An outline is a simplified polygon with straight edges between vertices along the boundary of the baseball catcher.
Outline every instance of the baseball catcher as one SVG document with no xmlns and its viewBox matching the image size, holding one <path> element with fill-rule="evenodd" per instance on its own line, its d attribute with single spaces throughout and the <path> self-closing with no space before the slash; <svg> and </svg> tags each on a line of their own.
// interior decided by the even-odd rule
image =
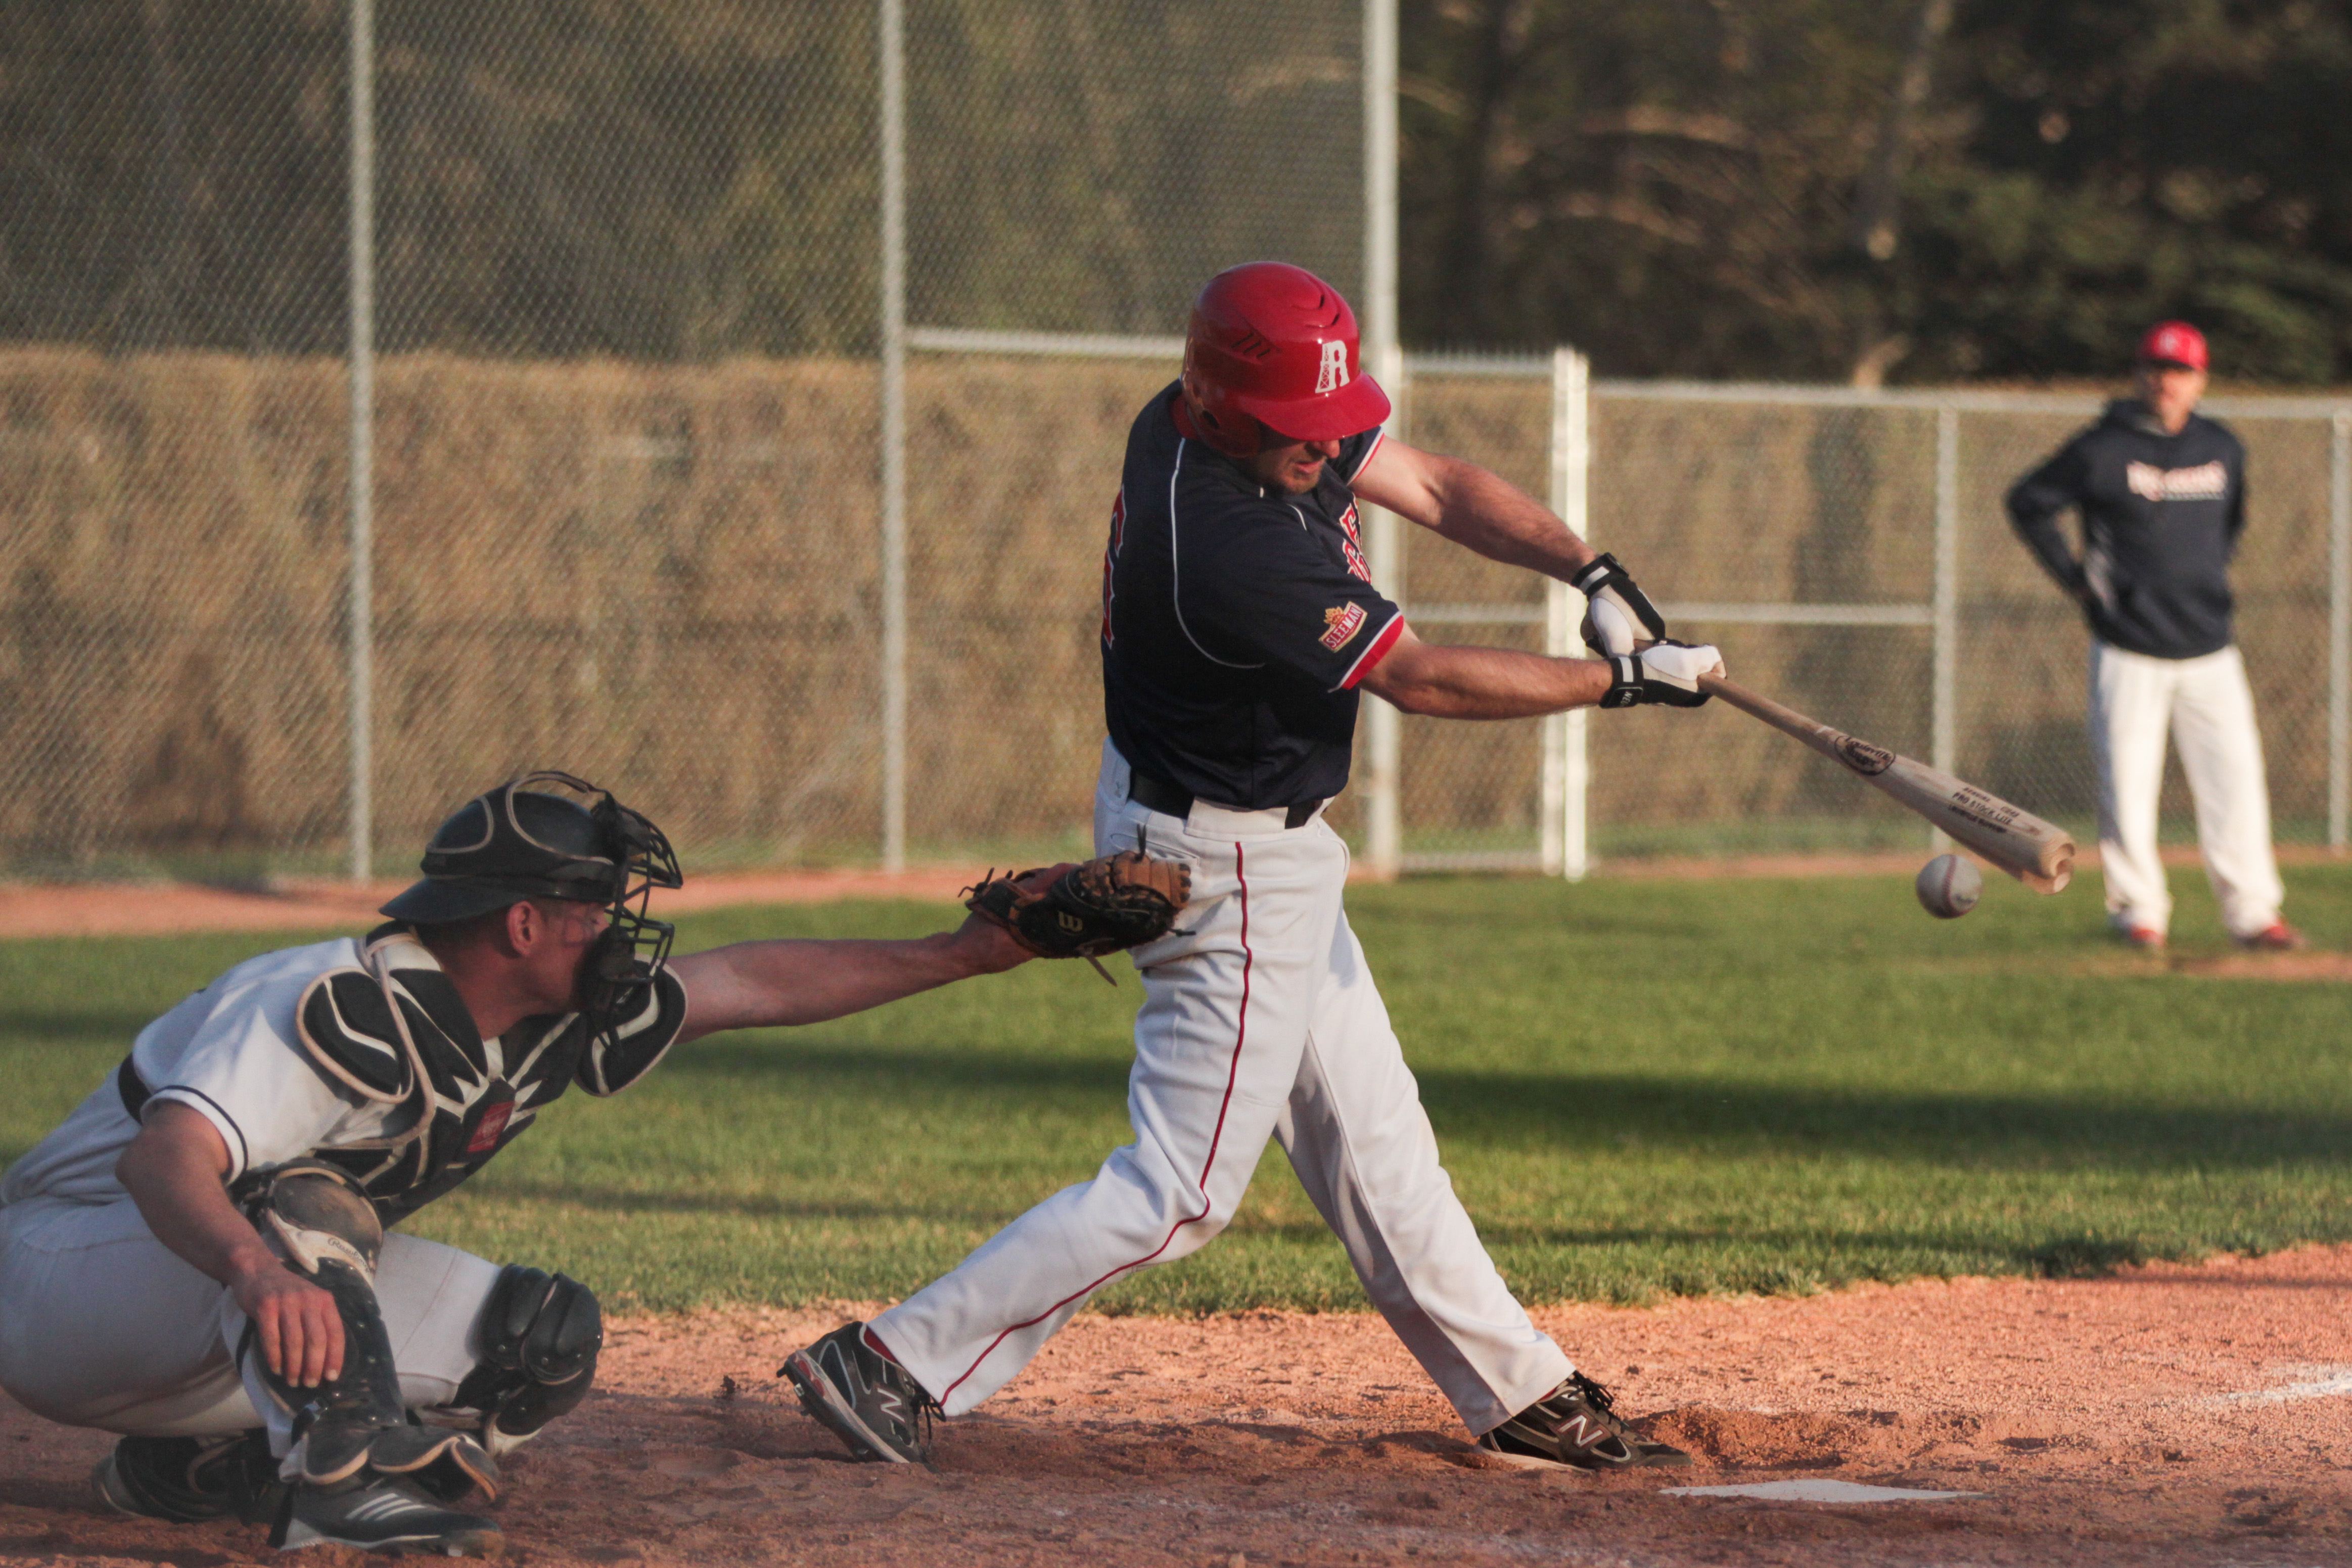
<svg viewBox="0 0 2352 1568">
<path fill-rule="evenodd" d="M 30 1409 L 58 1421 L 124 1434 L 93 1477 L 102 1504 L 123 1512 L 184 1522 L 236 1515 L 270 1525 L 272 1544 L 488 1555 L 501 1544 L 499 1525 L 473 1510 L 498 1497 L 502 1462 L 590 1393 L 603 1336 L 595 1294 L 565 1274 L 490 1261 L 400 1232 L 398 1224 L 482 1168 L 571 1088 L 612 1096 L 645 1077 L 673 1045 L 726 1029 L 817 1022 L 1027 961 L 1033 949 L 980 913 L 956 930 L 915 941 L 759 941 L 672 959 L 672 927 L 649 916 L 650 893 L 683 881 L 672 847 L 653 822 L 580 778 L 541 772 L 467 801 L 432 837 L 420 879 L 383 908 L 390 921 L 368 934 L 273 952 L 240 963 L 148 1026 L 120 1066 L 0 1184 L 0 1384 Z M 1003 884 L 1003 900 L 1018 907 L 1084 868 L 1055 867 Z"/>
</svg>

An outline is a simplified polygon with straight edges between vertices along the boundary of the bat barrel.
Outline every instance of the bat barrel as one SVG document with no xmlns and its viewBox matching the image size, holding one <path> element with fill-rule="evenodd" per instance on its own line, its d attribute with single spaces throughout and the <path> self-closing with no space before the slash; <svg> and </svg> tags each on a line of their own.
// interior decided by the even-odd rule
<svg viewBox="0 0 2352 1568">
<path fill-rule="evenodd" d="M 1801 741 L 1883 791 L 1982 858 L 2042 893 L 2053 895 L 2070 883 L 2076 849 L 2071 837 L 2054 825 L 1955 776 L 1837 730 L 1718 676 L 1700 677 L 1701 687 L 1733 706 Z"/>
</svg>

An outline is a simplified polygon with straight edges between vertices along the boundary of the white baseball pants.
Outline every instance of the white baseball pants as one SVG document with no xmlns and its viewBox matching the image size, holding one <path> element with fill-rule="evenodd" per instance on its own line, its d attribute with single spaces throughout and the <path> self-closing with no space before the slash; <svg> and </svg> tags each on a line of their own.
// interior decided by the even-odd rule
<svg viewBox="0 0 2352 1568">
<path fill-rule="evenodd" d="M 162 1245 L 128 1197 L 103 1205 L 37 1198 L 0 1208 L 0 1386 L 35 1413 L 63 1424 L 142 1436 L 214 1436 L 268 1426 L 275 1453 L 285 1454 L 290 1443 L 290 1416 L 236 1361 L 247 1321 L 226 1289 Z M 446 1403 L 477 1361 L 471 1333 L 499 1268 L 454 1247 L 394 1232 L 387 1234 L 375 1282 L 406 1402 L 418 1410 Z"/>
<path fill-rule="evenodd" d="M 2284 893 L 2273 847 L 2264 764 L 2251 691 L 2240 653 L 2234 646 L 2192 659 L 2168 659 L 2133 653 L 2094 639 L 2090 667 L 2090 732 L 2097 763 L 2102 867 L 2107 909 L 2116 924 L 2166 931 L 2172 905 L 2158 849 L 2158 807 L 2168 728 L 2175 741 L 2193 795 L 2200 852 L 2225 927 L 2234 937 L 2257 934 L 2278 920 Z"/>
<path fill-rule="evenodd" d="M 1012 1379 L 1095 1291 L 1138 1268 L 1179 1258 L 1207 1244 L 1234 1216 L 1269 1136 L 1281 1142 L 1312 1202 L 1340 1240 L 1372 1301 L 1475 1433 L 1483 1433 L 1551 1392 L 1572 1370 L 1564 1352 L 1533 1326 L 1491 1263 L 1444 1171 L 1413 1079 L 1340 903 L 1349 855 L 1321 819 L 1286 830 L 1281 811 L 1243 812 L 1201 804 L 1181 819 L 1129 802 L 1127 763 L 1108 744 L 1095 806 L 1097 853 L 1138 847 L 1192 864 L 1193 894 L 1174 934 L 1134 952 L 1146 996 L 1136 1024 L 1129 1105 L 1136 1141 L 1110 1154 L 1093 1179 L 1065 1189 L 1020 1216 L 949 1274 L 874 1321 L 871 1331 L 952 1416 L 971 1409 Z"/>
</svg>

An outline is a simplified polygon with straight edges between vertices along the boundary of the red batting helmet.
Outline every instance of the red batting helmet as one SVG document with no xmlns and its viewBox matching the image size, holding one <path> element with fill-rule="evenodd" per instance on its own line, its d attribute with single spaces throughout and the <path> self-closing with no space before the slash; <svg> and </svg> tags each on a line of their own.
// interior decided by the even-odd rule
<svg viewBox="0 0 2352 1568">
<path fill-rule="evenodd" d="M 1261 427 L 1294 440 L 1327 440 L 1352 436 L 1381 425 L 1391 412 L 1390 400 L 1374 380 L 1360 374 L 1360 334 L 1352 310 L 1337 290 L 1304 268 L 1279 262 L 1254 262 L 1229 268 L 1211 279 L 1195 300 L 1188 329 L 1181 385 L 1188 410 L 1207 443 L 1230 456 L 1247 458 L 1259 450 Z"/>
<path fill-rule="evenodd" d="M 2199 329 L 2182 321 L 2165 321 L 2150 328 L 2140 341 L 2136 357 L 2140 363 L 2177 364 L 2200 372 L 2208 369 L 2209 360 L 2207 340 Z"/>
</svg>

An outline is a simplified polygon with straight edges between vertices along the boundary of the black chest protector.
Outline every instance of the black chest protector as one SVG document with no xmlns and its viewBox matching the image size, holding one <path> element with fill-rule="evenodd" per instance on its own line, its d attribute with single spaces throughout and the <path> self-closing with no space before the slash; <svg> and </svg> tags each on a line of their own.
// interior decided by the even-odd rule
<svg viewBox="0 0 2352 1568">
<path fill-rule="evenodd" d="M 533 1016 L 486 1043 L 449 980 L 408 927 L 394 922 L 369 934 L 359 966 L 329 971 L 312 981 L 298 1004 L 298 1037 L 315 1066 L 349 1094 L 388 1108 L 387 1130 L 378 1138 L 318 1149 L 310 1157 L 336 1166 L 354 1178 L 388 1226 L 458 1186 L 488 1163 L 573 1083 L 598 1097 L 615 1093 L 648 1072 L 675 1040 L 686 1018 L 686 992 L 673 973 L 662 968 L 635 1011 L 607 1034 L 593 1037 L 580 1014 Z"/>
</svg>

